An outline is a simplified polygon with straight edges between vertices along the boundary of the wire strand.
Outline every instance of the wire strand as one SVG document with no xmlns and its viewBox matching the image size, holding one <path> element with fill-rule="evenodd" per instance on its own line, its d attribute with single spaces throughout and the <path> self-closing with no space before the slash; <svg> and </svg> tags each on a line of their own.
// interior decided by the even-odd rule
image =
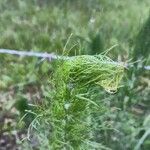
<svg viewBox="0 0 150 150">
<path fill-rule="evenodd" d="M 14 50 L 8 49 L 0 49 L 0 54 L 5 54 L 16 55 L 24 57 L 28 56 L 29 57 L 36 57 L 40 58 L 47 59 L 50 61 L 54 59 L 68 59 L 72 57 L 62 56 L 60 56 L 53 53 L 41 52 L 27 51 Z M 142 67 L 146 70 L 150 70 L 150 66 L 144 66 Z M 129 63 L 128 65 L 127 63 L 127 67 L 130 67 Z M 130 66 L 133 67 L 133 65 Z"/>
</svg>

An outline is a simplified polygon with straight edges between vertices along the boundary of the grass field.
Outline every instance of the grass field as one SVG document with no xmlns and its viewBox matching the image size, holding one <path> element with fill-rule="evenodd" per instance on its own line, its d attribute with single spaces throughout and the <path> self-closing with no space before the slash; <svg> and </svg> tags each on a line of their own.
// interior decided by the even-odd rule
<svg viewBox="0 0 150 150">
<path fill-rule="evenodd" d="M 95 112 L 92 119 L 92 133 L 94 136 L 92 145 L 100 144 L 101 149 L 124 150 L 150 150 L 150 84 L 149 71 L 141 68 L 142 65 L 149 65 L 150 59 L 150 19 L 149 15 L 150 7 L 150 0 L 115 1 L 109 0 L 78 0 L 74 1 L 68 0 L 18 0 L 0 0 L 0 48 L 22 50 L 53 53 L 62 55 L 64 49 L 69 52 L 69 56 L 85 54 L 93 55 L 102 53 L 115 45 L 117 45 L 106 54 L 115 61 L 128 62 L 134 66 L 125 70 L 120 89 L 114 94 L 107 93 L 103 88 L 93 87 L 90 92 L 93 94 L 93 101 L 102 106 L 104 110 Z M 42 122 L 49 122 L 50 118 L 44 110 L 48 110 L 51 105 L 50 101 L 53 94 L 52 85 L 52 78 L 56 68 L 53 63 L 46 60 L 42 60 L 34 57 L 22 57 L 0 54 L 0 150 L 6 150 L 19 148 L 28 150 L 33 149 L 38 149 L 42 150 L 47 149 L 50 142 L 44 130 L 51 132 L 49 127 L 42 123 L 38 126 L 40 142 L 33 138 L 30 142 L 26 140 L 22 143 L 19 139 L 26 137 L 28 128 L 35 117 L 31 112 L 35 112 L 39 114 L 45 112 Z M 28 112 L 27 118 L 20 119 Z M 135 63 L 139 59 L 145 60 L 144 63 L 142 61 Z M 35 105 L 39 109 L 34 108 L 31 104 Z M 84 147 L 80 149 L 88 149 Z M 95 148 L 87 148 L 92 150 Z"/>
</svg>

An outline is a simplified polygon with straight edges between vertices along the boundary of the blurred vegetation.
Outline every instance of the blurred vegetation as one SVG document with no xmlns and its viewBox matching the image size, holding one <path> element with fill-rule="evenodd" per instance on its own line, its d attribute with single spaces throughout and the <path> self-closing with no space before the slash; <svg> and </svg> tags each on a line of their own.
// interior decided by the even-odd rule
<svg viewBox="0 0 150 150">
<path fill-rule="evenodd" d="M 149 12 L 150 0 L 144 0 L 143 1 L 137 0 L 127 1 L 111 0 L 75 0 L 25 0 L 0 0 L 0 48 L 5 48 L 21 50 L 30 50 L 48 52 L 55 52 L 61 55 L 70 34 L 73 34 L 66 48 L 68 50 L 70 50 L 70 55 L 85 54 L 89 54 L 93 55 L 103 52 L 116 44 L 119 44 L 108 53 L 112 59 L 125 62 L 131 60 L 131 64 L 139 59 L 143 60 L 126 70 L 125 77 L 122 83 L 122 86 L 116 94 L 112 95 L 102 90 L 93 89 L 96 94 L 94 102 L 99 103 L 99 100 L 106 108 L 105 114 L 101 115 L 97 113 L 93 118 L 93 125 L 97 131 L 95 133 L 95 140 L 100 143 L 106 148 L 114 150 L 131 150 L 135 149 L 150 150 L 150 135 L 148 134 L 150 129 L 150 103 L 149 99 L 150 95 L 150 86 L 149 71 L 144 70 L 140 67 L 144 64 L 149 66 L 150 50 L 150 25 Z M 47 104 L 49 107 L 49 101 L 51 93 L 51 77 L 54 69 L 52 63 L 35 58 L 26 58 L 0 54 L 0 148 L 10 149 L 22 146 L 18 140 L 23 138 L 27 127 L 35 116 L 31 112 L 38 106 L 43 110 Z M 39 147 L 39 143 L 34 139 L 30 142 L 26 143 L 32 149 Z M 23 116 L 27 113 L 25 109 L 29 109 L 30 115 L 23 119 L 24 123 L 20 125 L 17 124 Z M 41 135 L 44 140 L 46 145 L 47 139 Z M 44 134 L 45 125 L 42 130 Z M 148 136 L 143 140 L 144 135 Z"/>
<path fill-rule="evenodd" d="M 135 40 L 135 51 L 134 49 L 133 54 L 134 60 L 135 60 L 139 59 L 144 60 L 144 64 L 149 64 L 150 62 L 150 54 L 149 56 L 150 48 L 150 37 L 149 39 L 150 35 L 150 15 L 149 17 L 142 27 L 141 28 Z"/>
</svg>

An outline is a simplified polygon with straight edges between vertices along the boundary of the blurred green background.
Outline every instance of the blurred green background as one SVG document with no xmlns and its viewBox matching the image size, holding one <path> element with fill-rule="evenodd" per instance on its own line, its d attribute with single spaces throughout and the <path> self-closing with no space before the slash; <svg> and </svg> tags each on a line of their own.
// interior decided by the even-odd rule
<svg viewBox="0 0 150 150">
<path fill-rule="evenodd" d="M 64 47 L 70 35 L 72 36 L 66 48 L 68 50 L 70 50 L 70 55 L 85 54 L 90 54 L 92 55 L 102 53 L 114 45 L 117 44 L 108 54 L 113 60 L 127 62 L 134 65 L 126 70 L 122 86 L 115 95 L 111 95 L 102 90 L 98 97 L 108 108 L 104 116 L 96 117 L 95 124 L 99 123 L 99 127 L 97 131 L 97 141 L 99 141 L 104 145 L 113 150 L 132 150 L 137 147 L 139 142 L 142 142 L 139 149 L 146 150 L 150 150 L 150 135 L 148 134 L 145 139 L 141 141 L 142 137 L 150 131 L 150 84 L 149 71 L 142 69 L 141 65 L 150 65 L 150 19 L 149 15 L 150 7 L 150 0 L 126 0 L 124 1 L 118 0 L 34 0 L 0 0 L 0 48 L 14 49 L 19 50 L 31 50 L 41 52 L 55 53 L 61 55 Z M 7 150 L 22 146 L 17 139 L 25 137 L 26 132 L 26 128 L 33 118 L 31 114 L 25 121 L 25 128 L 18 126 L 18 122 L 25 113 L 25 109 L 31 109 L 29 103 L 41 105 L 44 100 L 48 99 L 48 95 L 50 90 L 50 79 L 53 69 L 51 63 L 46 60 L 42 61 L 37 58 L 20 57 L 0 54 L 0 150 L 6 149 Z M 133 63 L 139 60 L 142 60 L 137 63 Z"/>
</svg>

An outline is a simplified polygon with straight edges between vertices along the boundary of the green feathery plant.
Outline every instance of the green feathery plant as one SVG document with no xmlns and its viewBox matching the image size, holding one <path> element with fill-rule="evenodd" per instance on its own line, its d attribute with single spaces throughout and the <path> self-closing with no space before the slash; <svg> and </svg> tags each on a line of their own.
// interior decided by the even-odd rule
<svg viewBox="0 0 150 150">
<path fill-rule="evenodd" d="M 53 85 L 52 90 L 52 96 L 49 103 L 46 107 L 42 112 L 42 116 L 39 120 L 42 128 L 43 125 L 43 132 L 45 128 L 48 133 L 44 135 L 47 136 L 48 141 L 46 146 L 50 149 L 61 150 L 59 149 L 68 150 L 97 149 L 95 148 L 103 149 L 109 149 L 104 146 L 94 141 L 94 132 L 92 128 L 92 116 L 94 113 L 101 112 L 104 110 L 103 106 L 100 102 L 96 103 L 93 98 L 95 93 L 91 93 L 92 89 L 98 85 L 102 87 L 109 92 L 115 92 L 119 86 L 120 81 L 123 75 L 124 70 L 124 66 L 117 63 L 113 61 L 107 57 L 102 55 L 97 55 L 93 56 L 89 55 L 83 55 L 79 56 L 69 57 L 64 59 L 60 59 L 56 61 L 56 69 L 53 75 L 52 83 Z M 42 143 L 40 147 L 44 146 Z M 49 128 L 49 130 L 46 129 Z"/>
</svg>

